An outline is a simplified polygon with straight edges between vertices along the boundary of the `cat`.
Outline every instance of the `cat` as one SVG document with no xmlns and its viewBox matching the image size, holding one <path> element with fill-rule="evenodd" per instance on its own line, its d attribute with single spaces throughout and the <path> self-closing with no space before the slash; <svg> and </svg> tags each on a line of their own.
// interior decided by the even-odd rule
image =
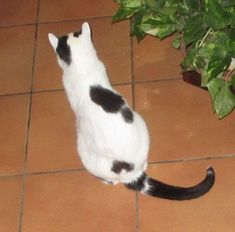
<svg viewBox="0 0 235 232">
<path fill-rule="evenodd" d="M 146 195 L 172 200 L 187 200 L 197 198 L 208 192 L 213 185 L 215 180 L 215 173 L 212 167 L 207 168 L 207 174 L 204 180 L 197 185 L 187 188 L 169 185 L 149 177 L 146 172 L 149 148 L 149 135 L 147 127 L 142 117 L 129 106 L 125 98 L 112 88 L 108 78 L 104 64 L 99 60 L 91 38 L 91 32 L 89 24 L 84 22 L 80 31 L 57 37 L 51 33 L 48 34 L 49 40 L 56 54 L 58 62 L 63 71 L 63 84 L 72 109 L 76 116 L 77 140 L 77 147 L 82 163 L 90 173 L 107 183 L 117 184 L 122 183 L 129 189 L 136 190 Z"/>
</svg>

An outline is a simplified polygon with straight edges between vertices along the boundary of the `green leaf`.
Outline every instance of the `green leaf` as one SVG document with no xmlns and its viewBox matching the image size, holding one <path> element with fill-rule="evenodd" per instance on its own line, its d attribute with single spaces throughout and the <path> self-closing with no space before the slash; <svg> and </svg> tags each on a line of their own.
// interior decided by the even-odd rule
<svg viewBox="0 0 235 232">
<path fill-rule="evenodd" d="M 164 2 L 164 0 L 159 0 L 161 1 L 157 0 L 159 1 L 153 0 L 146 0 L 144 1 L 147 6 L 151 8 L 160 8 Z"/>
<path fill-rule="evenodd" d="M 140 29 L 140 27 L 139 27 L 143 19 L 144 14 L 145 13 L 141 11 L 137 13 L 133 18 L 133 20 L 131 24 L 131 34 L 132 36 L 135 35 L 138 41 L 142 40 L 146 34 L 145 32 Z"/>
<path fill-rule="evenodd" d="M 116 13 L 112 18 L 113 21 L 118 21 L 132 17 L 133 15 L 139 11 L 139 8 L 128 8 L 120 7 Z"/>
<path fill-rule="evenodd" d="M 185 44 L 187 45 L 201 38 L 202 38 L 206 31 L 207 27 L 205 24 L 204 26 L 202 14 L 196 14 L 188 19 L 184 28 L 184 34 L 183 36 Z"/>
<path fill-rule="evenodd" d="M 146 33 L 151 35 L 159 37 L 161 39 L 162 39 L 173 33 L 175 30 L 175 23 L 167 14 L 159 13 L 155 15 L 149 15 L 144 18 L 140 26 L 140 29 Z"/>
<path fill-rule="evenodd" d="M 181 48 L 180 47 L 181 41 L 179 34 L 177 34 L 172 42 L 172 46 L 177 49 Z"/>
<path fill-rule="evenodd" d="M 184 71 L 195 70 L 195 66 L 193 65 L 194 63 L 197 52 L 197 50 L 196 49 L 192 49 L 188 51 L 184 59 L 181 64 L 183 68 Z"/>
<path fill-rule="evenodd" d="M 230 56 L 226 56 L 222 59 L 216 59 L 210 60 L 208 64 L 206 69 L 203 70 L 202 75 L 202 79 L 201 77 L 202 82 L 202 86 L 206 86 L 212 79 L 217 77 L 225 71 L 228 67 L 231 62 L 231 58 Z"/>
<path fill-rule="evenodd" d="M 117 0 L 118 4 L 119 2 L 120 7 L 117 11 L 115 15 L 113 16 L 112 20 L 114 21 L 118 21 L 129 18 L 131 17 L 141 9 L 141 0 Z"/>
<path fill-rule="evenodd" d="M 224 28 L 231 23 L 231 16 L 223 7 L 219 2 L 218 0 L 205 0 L 204 16 L 204 20 L 206 24 L 210 27 L 215 30 L 219 30 Z"/>
<path fill-rule="evenodd" d="M 207 81 L 209 81 L 213 78 L 214 78 L 219 74 L 227 69 L 231 62 L 231 58 L 230 56 L 226 56 L 222 59 L 218 59 L 210 60 L 208 64 L 207 71 L 206 69 L 207 73 Z"/>
<path fill-rule="evenodd" d="M 230 87 L 224 80 L 215 78 L 208 83 L 207 86 L 212 98 L 213 106 L 214 110 L 217 114 L 220 119 L 232 112 L 235 107 L 235 95 L 231 92 Z"/>
<path fill-rule="evenodd" d="M 235 73 L 231 78 L 231 83 L 234 90 L 235 90 Z"/>
<path fill-rule="evenodd" d="M 177 4 L 177 10 L 179 15 L 184 16 L 188 16 L 189 15 L 189 11 L 188 7 L 184 4 L 180 2 Z"/>
<path fill-rule="evenodd" d="M 204 57 L 200 56 L 197 49 L 195 48 L 187 52 L 185 58 L 181 64 L 183 68 L 184 71 L 195 70 L 199 70 L 203 68 L 206 64 Z"/>
<path fill-rule="evenodd" d="M 229 33 L 229 37 L 228 41 L 230 41 L 230 45 L 229 46 L 232 58 L 233 57 L 235 57 L 235 28 L 231 28 L 231 29 Z"/>
<path fill-rule="evenodd" d="M 218 93 L 222 87 L 223 85 L 224 87 L 225 82 L 224 84 L 224 80 L 216 78 L 214 79 L 213 79 L 208 83 L 207 83 L 206 87 L 207 87 L 211 97 L 213 105 L 213 110 L 215 113 L 215 108 L 214 103 L 216 99 L 216 97 Z"/>
<path fill-rule="evenodd" d="M 209 60 L 207 61 L 214 60 L 218 59 L 216 60 L 222 59 L 226 56 L 228 52 L 226 51 L 224 46 L 222 45 L 224 44 L 219 44 L 216 42 L 207 42 L 207 43 L 202 46 L 204 47 L 199 48 L 199 54 L 207 59 Z"/>
<path fill-rule="evenodd" d="M 230 113 L 232 112 L 235 107 L 235 96 L 231 91 L 228 85 L 225 85 L 225 86 L 221 88 L 216 97 L 214 104 L 215 110 L 220 119 L 224 117 Z"/>
<path fill-rule="evenodd" d="M 141 0 L 117 0 L 118 4 L 120 4 L 122 7 L 127 8 L 137 8 L 141 7 Z"/>
<path fill-rule="evenodd" d="M 200 1 L 198 0 L 184 0 L 184 4 L 186 5 L 188 9 L 191 9 L 197 11 L 200 9 Z"/>
<path fill-rule="evenodd" d="M 222 59 L 227 55 L 230 54 L 231 47 L 230 42 L 231 41 L 226 33 L 222 32 L 215 32 L 203 43 L 202 47 L 199 48 L 199 54 L 209 60 Z"/>
<path fill-rule="evenodd" d="M 168 24 L 170 25 L 165 24 L 167 25 L 157 25 L 155 26 L 151 24 L 142 24 L 140 27 L 142 31 L 143 31 L 148 34 L 159 37 L 161 39 L 162 39 L 173 33 L 175 29 L 174 26 L 175 25 Z"/>
<path fill-rule="evenodd" d="M 221 4 L 226 7 L 231 6 L 235 6 L 235 0 L 221 0 Z"/>
</svg>

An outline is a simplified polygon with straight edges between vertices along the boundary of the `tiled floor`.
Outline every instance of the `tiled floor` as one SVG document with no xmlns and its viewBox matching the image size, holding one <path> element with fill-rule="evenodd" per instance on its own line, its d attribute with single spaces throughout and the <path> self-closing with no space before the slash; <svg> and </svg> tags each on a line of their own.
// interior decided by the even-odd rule
<svg viewBox="0 0 235 232">
<path fill-rule="evenodd" d="M 43 0 L 1 1 L 0 16 L 0 152 L 0 232 L 163 232 L 233 232 L 235 227 L 235 112 L 220 122 L 213 114 L 207 92 L 184 83 L 181 79 L 179 64 L 182 57 L 180 53 L 170 46 L 171 38 L 160 42 L 148 36 L 140 43 L 129 37 L 129 21 L 111 24 L 111 16 L 118 7 L 110 0 L 88 1 Z M 93 30 L 94 42 L 100 57 L 106 65 L 110 78 L 116 89 L 122 93 L 133 107 L 144 117 L 150 130 L 151 144 L 148 173 L 161 180 L 177 185 L 190 186 L 203 178 L 207 166 L 212 165 L 216 171 L 216 183 L 210 193 L 200 199 L 183 202 L 175 202 L 143 196 L 129 190 L 120 185 L 116 186 L 105 185 L 85 171 L 77 155 L 74 116 L 70 108 L 61 84 L 61 73 L 47 38 L 47 32 L 59 34 L 78 30 L 84 19 L 89 22 Z"/>
</svg>

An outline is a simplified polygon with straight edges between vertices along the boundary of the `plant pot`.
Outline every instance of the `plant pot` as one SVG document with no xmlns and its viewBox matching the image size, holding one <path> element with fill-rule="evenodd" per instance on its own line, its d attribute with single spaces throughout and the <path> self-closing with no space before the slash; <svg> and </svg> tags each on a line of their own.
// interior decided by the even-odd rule
<svg viewBox="0 0 235 232">
<path fill-rule="evenodd" d="M 209 91 L 207 87 L 201 87 L 201 75 L 197 72 L 193 70 L 194 71 L 187 71 L 182 73 L 183 79 L 186 83 L 193 85 L 203 90 Z M 231 85 L 230 87 L 231 91 L 234 95 L 235 93 L 235 87 L 234 89 Z"/>
<path fill-rule="evenodd" d="M 195 86 L 201 89 L 208 91 L 209 90 L 205 87 L 201 87 L 201 75 L 197 72 L 193 70 L 194 71 L 187 71 L 182 73 L 183 79 L 185 82 Z"/>
</svg>

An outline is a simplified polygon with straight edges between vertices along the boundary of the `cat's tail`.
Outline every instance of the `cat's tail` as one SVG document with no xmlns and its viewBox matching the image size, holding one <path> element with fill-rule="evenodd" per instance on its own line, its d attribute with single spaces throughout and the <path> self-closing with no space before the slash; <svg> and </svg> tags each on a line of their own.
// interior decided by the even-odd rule
<svg viewBox="0 0 235 232">
<path fill-rule="evenodd" d="M 164 183 L 149 177 L 144 173 L 137 179 L 129 183 L 125 184 L 129 189 L 131 189 L 139 191 L 144 194 L 152 196 L 166 199 L 171 200 L 187 200 L 194 199 L 200 197 L 205 194 L 210 190 L 213 185 L 215 181 L 215 173 L 212 167 L 211 167 L 207 169 L 207 174 L 205 178 L 198 184 L 192 187 L 181 187 L 170 185 Z"/>
</svg>

